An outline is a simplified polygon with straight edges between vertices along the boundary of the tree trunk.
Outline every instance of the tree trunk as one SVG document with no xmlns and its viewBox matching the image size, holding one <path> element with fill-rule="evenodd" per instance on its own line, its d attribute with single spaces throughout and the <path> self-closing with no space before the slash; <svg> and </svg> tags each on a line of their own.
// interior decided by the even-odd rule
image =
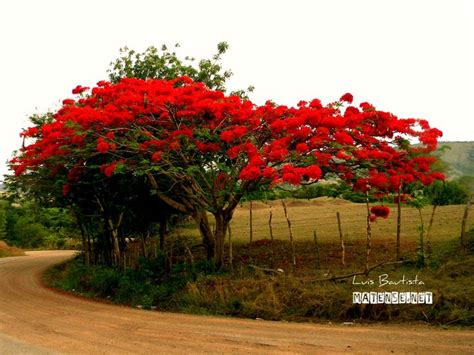
<svg viewBox="0 0 474 355">
<path fill-rule="evenodd" d="M 272 212 L 271 207 L 270 205 L 269 219 L 269 223 L 268 221 L 269 226 L 269 230 L 271 243 L 271 266 L 273 269 L 274 265 L 274 240 L 272 224 Z"/>
<path fill-rule="evenodd" d="M 253 241 L 253 204 L 252 200 L 250 200 L 249 211 L 249 241 L 251 245 Z"/>
<path fill-rule="evenodd" d="M 423 267 L 425 266 L 425 257 L 424 238 L 424 223 L 423 219 L 422 210 L 421 208 L 418 208 L 419 215 L 420 219 L 420 223 L 421 223 L 419 231 L 420 231 L 419 237 L 420 239 L 420 255 L 421 261 L 420 259 L 421 267 Z"/>
<path fill-rule="evenodd" d="M 116 229 L 112 229 L 111 232 L 113 248 L 113 260 L 115 265 L 120 267 L 121 265 L 121 256 L 119 242 L 118 234 L 118 230 Z"/>
<path fill-rule="evenodd" d="M 215 213 L 215 232 L 214 236 L 215 246 L 215 256 L 216 266 L 219 268 L 224 265 L 224 246 L 225 238 L 228 227 L 228 222 L 221 213 Z"/>
<path fill-rule="evenodd" d="M 336 215 L 337 216 L 338 228 L 340 238 L 341 252 L 341 258 L 342 266 L 345 267 L 345 247 L 342 229 L 341 224 L 340 214 L 338 211 Z"/>
<path fill-rule="evenodd" d="M 112 219 L 108 217 L 108 224 L 109 226 L 112 239 L 113 257 L 113 261 L 116 266 L 122 267 L 122 255 L 120 246 L 119 235 L 119 229 L 122 223 L 124 212 L 120 212 L 116 223 L 114 223 Z"/>
<path fill-rule="evenodd" d="M 143 257 L 146 259 L 147 258 L 146 241 L 148 239 L 149 233 L 150 233 L 148 227 L 147 230 L 142 232 L 141 244 Z"/>
<path fill-rule="evenodd" d="M 431 244 L 431 240 L 430 236 L 432 227 L 434 220 L 435 213 L 437 208 L 437 205 L 433 205 L 432 213 L 431 216 L 427 230 L 426 237 L 426 241 L 427 259 L 430 260 L 431 258 L 432 249 Z"/>
<path fill-rule="evenodd" d="M 229 264 L 231 271 L 232 273 L 233 271 L 233 256 L 232 235 L 230 222 L 228 226 L 229 244 Z"/>
<path fill-rule="evenodd" d="M 368 274 L 369 270 L 369 260 L 371 249 L 371 240 L 372 236 L 371 231 L 371 224 L 370 215 L 371 215 L 370 211 L 369 200 L 369 195 L 367 191 L 366 194 L 366 201 L 367 217 L 367 221 L 366 242 L 366 258 L 365 273 Z"/>
<path fill-rule="evenodd" d="M 398 189 L 397 214 L 397 222 L 396 243 L 396 261 L 400 260 L 400 246 L 401 226 L 401 197 L 402 185 L 401 182 Z"/>
<path fill-rule="evenodd" d="M 282 199 L 281 202 L 283 207 L 284 213 L 288 226 L 289 231 L 289 235 L 291 250 L 292 262 L 293 272 L 297 271 L 296 270 L 296 254 L 292 229 L 291 222 L 288 215 L 287 210 L 286 204 Z"/>
<path fill-rule="evenodd" d="M 166 219 L 162 219 L 160 220 L 159 237 L 159 245 L 160 249 L 163 253 L 164 250 L 164 247 L 166 231 Z"/>
<path fill-rule="evenodd" d="M 206 211 L 194 212 L 193 217 L 200 232 L 207 254 L 207 259 L 210 260 L 214 258 L 215 254 L 215 244 L 214 235 L 212 230 L 210 226 Z"/>
<path fill-rule="evenodd" d="M 86 266 L 89 266 L 90 264 L 90 258 L 89 247 L 87 242 L 86 233 L 82 221 L 78 219 L 78 224 L 80 229 L 82 240 L 82 247 L 84 255 L 84 262 Z"/>
</svg>

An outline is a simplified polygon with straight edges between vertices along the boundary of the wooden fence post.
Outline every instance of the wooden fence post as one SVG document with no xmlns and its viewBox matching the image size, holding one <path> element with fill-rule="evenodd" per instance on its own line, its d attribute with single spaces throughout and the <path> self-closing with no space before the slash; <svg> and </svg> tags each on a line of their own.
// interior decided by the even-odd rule
<svg viewBox="0 0 474 355">
<path fill-rule="evenodd" d="M 397 197 L 398 197 L 397 206 L 397 222 L 396 241 L 396 261 L 400 260 L 400 246 L 401 226 L 401 200 L 402 184 L 402 180 L 401 180 L 398 188 L 398 192 Z"/>
<path fill-rule="evenodd" d="M 369 270 L 369 260 L 371 249 L 371 240 L 372 236 L 371 223 L 370 217 L 371 215 L 369 201 L 369 191 L 368 193 L 369 186 L 367 186 L 366 197 L 366 202 L 367 216 L 366 221 L 367 225 L 366 232 L 366 252 L 365 273 L 368 274 Z"/>
<path fill-rule="evenodd" d="M 253 241 L 253 204 L 252 200 L 250 200 L 249 221 L 249 233 L 250 245 Z"/>
<path fill-rule="evenodd" d="M 271 243 L 271 266 L 273 269 L 274 265 L 274 239 L 272 225 L 272 210 L 270 205 L 269 219 L 269 223 L 268 221 L 269 226 L 269 230 Z"/>
<path fill-rule="evenodd" d="M 319 245 L 317 237 L 316 229 L 314 229 L 313 232 L 314 241 L 315 245 L 316 255 L 316 261 L 315 266 L 316 270 L 320 270 L 321 266 L 320 259 L 320 252 Z"/>
<path fill-rule="evenodd" d="M 474 193 L 473 195 L 471 195 L 469 200 L 465 208 L 463 217 L 462 221 L 461 230 L 461 235 L 460 237 L 461 241 L 461 245 L 464 249 L 465 247 L 465 235 L 466 223 L 469 211 L 470 208 L 473 202 L 474 197 Z"/>
<path fill-rule="evenodd" d="M 288 216 L 286 205 L 284 201 L 282 199 L 281 201 L 283 208 L 285 217 L 287 221 L 289 232 L 289 236 L 291 248 L 292 259 L 293 271 L 297 270 L 296 269 L 296 259 L 294 242 L 293 238 L 293 234 L 291 224 L 291 222 Z"/>
<path fill-rule="evenodd" d="M 229 264 L 231 271 L 232 273 L 233 271 L 233 254 L 232 237 L 231 226 L 229 222 L 228 226 L 229 242 Z"/>
<path fill-rule="evenodd" d="M 345 247 L 342 229 L 341 224 L 340 214 L 338 211 L 336 214 L 337 218 L 339 234 L 340 238 L 341 252 L 341 258 L 342 266 L 345 267 Z"/>
<path fill-rule="evenodd" d="M 431 241 L 431 230 L 433 225 L 435 213 L 438 206 L 439 205 L 433 205 L 432 212 L 428 226 L 426 234 L 426 244 L 427 260 L 430 261 L 431 259 L 432 252 Z"/>
</svg>

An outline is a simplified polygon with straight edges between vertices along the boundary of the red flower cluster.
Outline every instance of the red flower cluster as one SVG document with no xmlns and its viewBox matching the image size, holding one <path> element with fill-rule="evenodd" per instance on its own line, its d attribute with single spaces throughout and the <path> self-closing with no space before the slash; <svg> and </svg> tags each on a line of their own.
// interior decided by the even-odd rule
<svg viewBox="0 0 474 355">
<path fill-rule="evenodd" d="M 89 89 L 88 87 L 83 87 L 79 85 L 75 87 L 72 91 L 73 94 L 81 94 Z"/>
<path fill-rule="evenodd" d="M 373 206 L 370 210 L 371 213 L 370 220 L 375 222 L 376 218 L 380 217 L 385 219 L 388 218 L 390 211 L 390 209 L 389 208 L 385 206 L 381 206 L 377 205 L 378 206 Z"/>
<path fill-rule="evenodd" d="M 352 103 L 353 101 L 353 95 L 349 93 L 347 93 L 340 97 L 339 101 L 345 101 L 349 103 Z"/>
<path fill-rule="evenodd" d="M 116 173 L 117 161 L 123 161 L 123 169 L 146 171 L 176 167 L 172 172 L 200 170 L 204 175 L 209 174 L 209 186 L 221 172 L 227 174 L 226 183 L 239 184 L 239 180 L 252 181 L 258 184 L 273 184 L 286 183 L 295 185 L 320 179 L 325 173 L 331 172 L 363 192 L 372 189 L 386 193 L 398 190 L 400 183 L 407 184 L 415 180 L 428 184 L 445 176 L 430 170 L 434 159 L 426 155 L 436 148 L 436 143 L 441 134 L 439 130 L 430 127 L 425 120 L 401 119 L 390 113 L 379 111 L 367 103 L 342 109 L 340 105 L 330 104 L 324 107 L 318 99 L 300 102 L 297 107 L 279 106 L 271 102 L 259 106 L 235 96 L 229 96 L 184 77 L 173 80 L 145 80 L 126 78 L 115 84 L 101 82 L 87 94 L 88 88 L 78 86 L 73 90 L 73 94 L 82 94 L 78 100 L 66 100 L 51 122 L 25 130 L 21 135 L 37 139 L 31 144 L 26 146 L 11 163 L 16 175 L 44 168 L 54 171 L 65 171 L 65 176 L 81 162 L 81 174 L 100 165 L 103 173 L 109 177 Z M 417 139 L 425 145 L 415 148 L 400 144 L 407 136 Z M 339 99 L 349 104 L 354 100 L 351 94 L 345 94 Z M 364 177 L 355 173 L 357 169 L 369 173 Z"/>
<path fill-rule="evenodd" d="M 113 176 L 117 167 L 117 162 L 115 161 L 110 163 L 101 165 L 101 170 L 104 174 L 105 176 L 109 177 Z"/>
</svg>

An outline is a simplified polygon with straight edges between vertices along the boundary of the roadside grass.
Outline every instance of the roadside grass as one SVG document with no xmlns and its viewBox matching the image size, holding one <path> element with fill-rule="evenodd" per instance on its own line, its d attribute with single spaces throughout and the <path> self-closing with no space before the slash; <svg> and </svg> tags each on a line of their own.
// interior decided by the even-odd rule
<svg viewBox="0 0 474 355">
<path fill-rule="evenodd" d="M 356 276 L 357 282 L 373 279 L 375 285 L 353 285 L 353 278 L 334 281 L 320 281 L 332 275 L 339 275 L 352 272 L 340 267 L 336 258 L 325 269 L 316 271 L 310 263 L 296 272 L 272 273 L 249 267 L 247 263 L 234 264 L 234 272 L 213 270 L 213 266 L 204 262 L 191 265 L 187 263 L 176 264 L 169 275 L 163 275 L 164 266 L 157 262 L 152 265 L 143 262 L 138 269 L 128 269 L 124 272 L 104 267 L 85 267 L 80 258 L 49 270 L 45 277 L 47 285 L 84 296 L 102 299 L 139 308 L 199 314 L 232 316 L 273 320 L 320 322 L 325 321 L 344 321 L 365 322 L 380 321 L 403 322 L 425 322 L 437 325 L 474 326 L 474 315 L 472 305 L 474 297 L 474 281 L 472 277 L 474 266 L 474 255 L 454 247 L 452 241 L 434 245 L 432 266 L 420 270 L 412 264 L 397 266 L 384 266 L 371 272 L 368 276 Z M 363 305 L 352 304 L 352 292 L 433 291 L 433 305 L 391 305 L 387 304 Z M 421 280 L 425 285 L 403 285 L 379 287 L 378 278 L 387 273 L 390 280 L 398 281 L 404 278 Z M 266 245 L 252 245 L 251 250 L 256 253 L 263 253 Z M 323 245 L 323 249 L 331 250 L 331 246 Z M 280 246 L 289 246 L 285 241 Z M 382 250 L 378 245 L 374 250 Z"/>
<path fill-rule="evenodd" d="M 17 256 L 21 256 L 25 255 L 23 250 L 20 249 L 15 247 L 12 247 L 7 244 L 3 241 L 0 241 L 0 258 L 4 257 Z"/>
<path fill-rule="evenodd" d="M 355 276 L 358 283 L 372 279 L 373 285 L 353 285 L 353 277 L 332 281 L 321 281 L 332 276 L 345 275 L 362 271 L 365 263 L 365 205 L 324 198 L 308 201 L 287 201 L 294 231 L 297 262 L 296 271 L 292 268 L 287 226 L 278 200 L 271 202 L 273 215 L 275 240 L 272 249 L 268 234 L 268 206 L 258 202 L 253 202 L 254 242 L 248 243 L 248 206 L 244 205 L 236 211 L 232 227 L 234 244 L 232 269 L 216 270 L 212 264 L 202 259 L 197 251 L 191 260 L 186 253 L 179 255 L 173 252 L 174 260 L 171 270 L 164 254 L 152 261 L 141 260 L 136 267 L 121 272 L 107 267 L 85 267 L 80 258 L 49 270 L 45 276 L 46 283 L 53 287 L 85 296 L 104 299 L 140 308 L 192 313 L 294 321 L 345 321 L 368 322 L 375 321 L 414 322 L 419 321 L 446 326 L 474 326 L 473 300 L 474 296 L 474 231 L 468 233 L 466 250 L 459 247 L 459 235 L 463 206 L 438 207 L 432 232 L 432 252 L 424 268 L 420 269 L 415 262 L 418 245 L 418 218 L 416 209 L 404 208 L 402 214 L 401 256 L 406 262 L 401 265 L 383 265 L 366 276 Z M 352 304 L 352 294 L 356 291 L 390 291 L 433 292 L 433 305 Z M 395 216 L 393 212 L 387 220 L 382 219 L 373 224 L 373 239 L 370 265 L 395 260 Z M 175 247 L 182 241 L 193 244 L 199 244 L 197 232 L 184 224 L 168 242 Z M 338 210 L 341 214 L 343 231 L 346 242 L 346 266 L 342 266 L 337 224 L 335 215 Z M 386 273 L 389 280 L 416 279 L 423 281 L 424 285 L 379 285 L 379 277 Z M 317 269 L 316 247 L 312 239 L 314 225 L 318 232 L 320 261 Z M 425 224 L 429 221 L 430 207 L 424 210 Z M 474 219 L 470 216 L 467 227 L 472 229 Z"/>
</svg>

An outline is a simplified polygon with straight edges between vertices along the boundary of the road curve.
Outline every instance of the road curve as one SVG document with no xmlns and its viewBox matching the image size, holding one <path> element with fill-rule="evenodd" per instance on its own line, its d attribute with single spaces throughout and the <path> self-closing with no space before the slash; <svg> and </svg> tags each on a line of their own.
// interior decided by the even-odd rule
<svg viewBox="0 0 474 355">
<path fill-rule="evenodd" d="M 347 352 L 362 353 L 474 353 L 474 332 L 467 330 L 446 331 L 422 326 L 391 326 L 387 325 L 367 326 L 320 325 L 211 317 L 146 311 L 100 303 L 55 292 L 41 286 L 40 275 L 45 269 L 72 256 L 72 251 L 47 251 L 43 252 L 29 252 L 27 256 L 0 259 L 0 354 L 53 354 L 57 353 L 78 354 L 111 354 L 206 353 L 339 353 Z"/>
</svg>

